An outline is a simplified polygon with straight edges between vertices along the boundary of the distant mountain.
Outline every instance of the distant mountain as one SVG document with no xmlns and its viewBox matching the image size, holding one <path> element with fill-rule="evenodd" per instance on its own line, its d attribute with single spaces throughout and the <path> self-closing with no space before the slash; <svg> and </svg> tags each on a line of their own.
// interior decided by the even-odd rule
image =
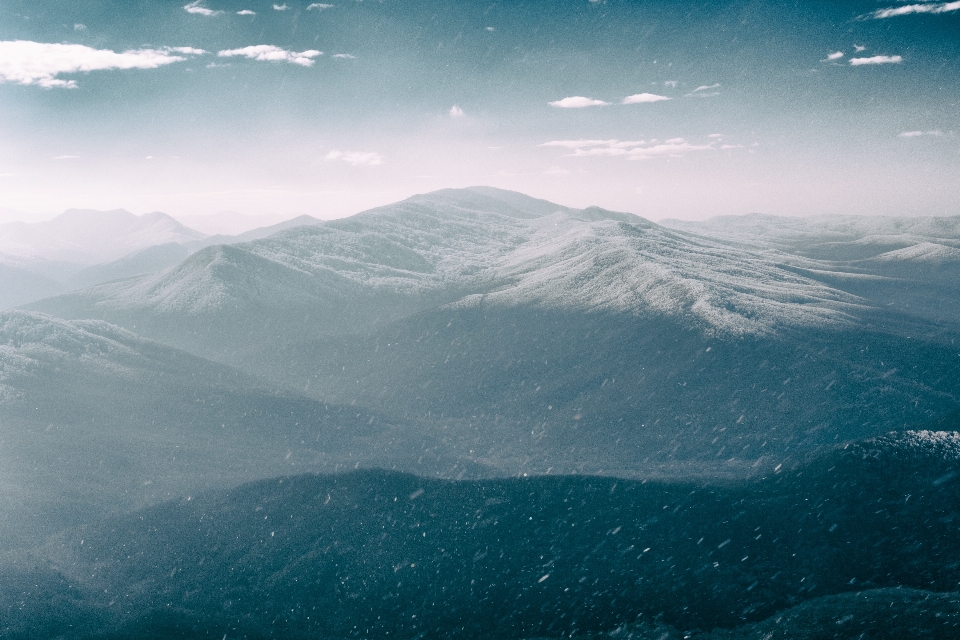
<svg viewBox="0 0 960 640">
<path fill-rule="evenodd" d="M 13 222 L 0 225 L 0 252 L 23 257 L 41 258 L 90 265 L 115 260 L 125 255 L 151 246 L 174 242 L 181 244 L 206 237 L 200 233 L 184 226 L 165 214 L 157 212 L 137 216 L 124 210 L 101 211 L 78 209 L 70 209 L 49 221 L 36 223 Z"/>
<path fill-rule="evenodd" d="M 152 246 L 129 254 L 111 262 L 94 265 L 83 270 L 71 276 L 66 282 L 66 286 L 72 289 L 81 289 L 110 281 L 163 271 L 176 265 L 188 257 L 192 251 L 185 246 L 175 242 Z"/>
<path fill-rule="evenodd" d="M 956 508 L 960 501 L 960 436 L 955 432 L 909 431 L 851 444 L 793 471 L 778 470 L 753 483 L 701 485 L 570 476 L 451 482 L 380 471 L 327 476 L 303 475 L 256 482 L 227 491 L 195 495 L 63 533 L 30 556 L 9 557 L 0 567 L 1 583 L 21 585 L 4 603 L 9 637 L 172 637 L 317 637 L 480 638 L 582 635 L 621 628 L 614 638 L 836 638 L 953 637 L 960 622 L 960 595 L 954 592 L 960 579 Z"/>
<path fill-rule="evenodd" d="M 199 241 L 195 241 L 189 245 L 193 250 L 217 244 L 236 244 L 266 238 L 281 231 L 301 226 L 308 226 L 322 223 L 322 221 L 309 215 L 303 215 L 272 225 L 252 229 L 236 235 L 225 235 L 221 234 L 210 236 Z"/>
<path fill-rule="evenodd" d="M 277 215 L 249 215 L 233 211 L 219 211 L 213 214 L 204 215 L 174 216 L 180 223 L 207 235 L 236 236 L 255 229 L 272 226 L 283 221 L 283 216 Z"/>
<path fill-rule="evenodd" d="M 4 264 L 0 261 L 0 310 L 6 309 L 56 295 L 64 291 L 64 287 L 56 281 L 22 268 Z"/>
<path fill-rule="evenodd" d="M 881 305 L 846 286 L 848 272 L 804 256 L 803 267 L 767 247 L 668 229 L 632 215 L 593 208 L 576 210 L 494 188 L 437 191 L 346 219 L 293 228 L 250 243 L 204 248 L 170 271 L 101 286 L 37 303 L 32 308 L 68 318 L 102 318 L 176 347 L 250 371 L 322 400 L 369 407 L 432 430 L 444 430 L 466 458 L 509 474 L 553 471 L 642 475 L 748 475 L 782 464 L 792 464 L 834 444 L 920 423 L 960 407 L 960 363 L 950 342 L 959 332 Z"/>
<path fill-rule="evenodd" d="M 37 541 L 37 536 L 111 513 L 118 513 L 180 495 L 280 473 L 331 470 L 361 466 L 384 466 L 423 473 L 473 477 L 483 472 L 481 465 L 458 466 L 451 448 L 443 449 L 441 435 L 409 430 L 405 424 L 357 407 L 344 407 L 277 390 L 246 374 L 137 337 L 128 331 L 97 321 L 68 322 L 33 313 L 0 312 L 0 437 L 2 462 L 0 501 L 0 550 Z"/>
</svg>

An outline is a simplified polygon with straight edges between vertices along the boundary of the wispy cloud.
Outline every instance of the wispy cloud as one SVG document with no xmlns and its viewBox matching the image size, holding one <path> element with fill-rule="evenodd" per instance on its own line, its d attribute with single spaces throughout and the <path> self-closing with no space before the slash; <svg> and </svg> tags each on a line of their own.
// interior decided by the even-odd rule
<svg viewBox="0 0 960 640">
<path fill-rule="evenodd" d="M 665 96 L 649 93 L 640 93 L 625 97 L 622 101 L 623 105 L 646 103 L 650 103 L 668 100 L 671 98 Z"/>
<path fill-rule="evenodd" d="M 355 56 L 350 54 L 340 53 L 341 54 L 336 54 L 332 56 L 333 58 L 338 59 L 354 59 L 357 57 Z"/>
<path fill-rule="evenodd" d="M 663 83 L 664 85 L 665 86 L 673 88 L 677 87 L 679 81 L 675 80 L 668 80 Z"/>
<path fill-rule="evenodd" d="M 85 25 L 81 23 L 75 23 L 73 26 L 73 30 L 76 31 L 86 31 L 87 29 L 86 25 Z"/>
<path fill-rule="evenodd" d="M 327 9 L 332 8 L 336 5 L 331 4 L 319 3 L 312 3 L 307 6 L 306 10 L 314 10 L 321 11 Z"/>
<path fill-rule="evenodd" d="M 75 80 L 64 80 L 57 77 L 61 74 L 116 69 L 152 69 L 185 60 L 185 55 L 199 55 L 205 51 L 188 47 L 131 50 L 122 53 L 73 44 L 43 43 L 22 41 L 0 41 L 0 84 L 4 82 L 44 87 L 77 88 Z"/>
<path fill-rule="evenodd" d="M 342 152 L 338 150 L 334 150 L 329 152 L 325 158 L 327 160 L 340 160 L 345 162 L 354 166 L 375 166 L 383 163 L 384 158 L 381 154 L 374 152 L 360 152 L 354 151 Z"/>
<path fill-rule="evenodd" d="M 844 52 L 840 51 L 836 51 L 838 52 L 833 52 L 828 54 L 828 56 L 821 61 L 833 61 L 841 59 L 845 56 Z"/>
<path fill-rule="evenodd" d="M 560 100 L 549 102 L 549 105 L 558 108 L 582 108 L 594 106 L 606 106 L 611 103 L 600 100 L 581 96 L 573 96 L 571 97 L 567 97 Z"/>
<path fill-rule="evenodd" d="M 289 9 L 290 7 L 286 4 L 285 3 L 281 5 L 275 4 L 272 5 L 273 10 L 278 11 L 285 11 Z"/>
<path fill-rule="evenodd" d="M 564 155 L 574 157 L 623 157 L 630 160 L 640 160 L 649 159 L 660 156 L 677 157 L 693 152 L 716 150 L 718 146 L 718 140 L 712 140 L 703 144 L 696 144 L 689 142 L 683 138 L 673 138 L 663 141 L 659 141 L 655 139 L 649 141 L 589 140 L 570 140 L 552 141 L 539 145 L 546 147 L 559 147 L 567 149 L 571 152 Z"/>
<path fill-rule="evenodd" d="M 244 16 L 248 16 L 257 15 L 255 11 L 245 9 L 237 12 L 236 13 L 237 15 Z"/>
<path fill-rule="evenodd" d="M 854 44 L 854 49 L 856 53 L 858 53 L 866 50 L 867 48 L 866 46 Z"/>
<path fill-rule="evenodd" d="M 457 105 L 453 105 L 448 113 L 451 118 L 461 118 L 465 116 L 465 112 Z"/>
<path fill-rule="evenodd" d="M 195 1 L 183 6 L 183 9 L 189 13 L 199 15 L 208 16 L 208 17 L 222 14 L 224 11 L 217 11 L 201 6 L 202 0 L 195 0 Z"/>
<path fill-rule="evenodd" d="M 919 130 L 915 131 L 906 131 L 899 134 L 899 137 L 906 138 L 911 138 L 925 136 L 942 136 L 943 132 L 940 130 L 934 130 L 922 131 Z"/>
<path fill-rule="evenodd" d="M 288 51 L 273 45 L 253 45 L 237 49 L 223 50 L 216 53 L 220 57 L 230 57 L 241 56 L 260 61 L 279 62 L 287 62 L 307 67 L 311 66 L 316 62 L 312 59 L 321 55 L 322 51 L 310 50 L 299 52 Z"/>
<path fill-rule="evenodd" d="M 692 91 L 683 97 L 692 97 L 705 98 L 720 95 L 720 91 L 716 91 L 722 86 L 718 83 L 710 85 L 702 85 L 696 88 Z"/>
<path fill-rule="evenodd" d="M 886 55 L 877 55 L 877 56 L 854 58 L 850 59 L 850 64 L 853 66 L 871 65 L 892 64 L 898 64 L 902 62 L 902 57 L 899 55 L 890 56 Z"/>
<path fill-rule="evenodd" d="M 897 7 L 886 8 L 877 10 L 867 16 L 874 19 L 881 19 L 916 14 L 941 14 L 960 10 L 960 1 L 954 1 L 952 2 L 929 2 L 905 5 Z"/>
</svg>

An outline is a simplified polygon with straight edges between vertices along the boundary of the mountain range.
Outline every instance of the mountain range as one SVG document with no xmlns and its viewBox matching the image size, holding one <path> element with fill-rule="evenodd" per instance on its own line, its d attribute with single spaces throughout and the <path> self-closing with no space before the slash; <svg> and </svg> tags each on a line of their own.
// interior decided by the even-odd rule
<svg viewBox="0 0 960 640">
<path fill-rule="evenodd" d="M 844 266 L 759 242 L 670 229 L 635 216 L 592 208 L 578 210 L 491 188 L 438 191 L 344 219 L 288 229 L 246 244 L 207 246 L 170 270 L 102 285 L 35 303 L 32 309 L 67 318 L 98 318 L 189 352 L 259 375 L 282 387 L 326 401 L 361 406 L 445 432 L 473 461 L 509 474 L 546 471 L 634 474 L 748 475 L 758 469 L 794 463 L 836 444 L 922 423 L 957 408 L 960 397 L 960 364 L 954 344 L 959 330 L 955 318 L 936 320 L 890 307 L 851 286 Z M 959 297 L 952 288 L 941 293 L 944 305 L 956 304 Z M 891 279 L 859 267 L 865 279 Z"/>
</svg>

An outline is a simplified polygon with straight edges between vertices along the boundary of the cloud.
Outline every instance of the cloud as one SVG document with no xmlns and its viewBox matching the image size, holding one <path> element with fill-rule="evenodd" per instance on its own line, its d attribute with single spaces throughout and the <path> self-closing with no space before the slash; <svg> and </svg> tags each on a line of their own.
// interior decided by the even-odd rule
<svg viewBox="0 0 960 640">
<path fill-rule="evenodd" d="M 867 49 L 867 47 L 865 46 L 854 44 L 854 48 L 857 53 L 861 52 Z"/>
<path fill-rule="evenodd" d="M 314 10 L 321 11 L 327 9 L 332 8 L 336 5 L 321 3 L 313 3 L 309 5 L 305 8 L 309 11 L 310 10 Z"/>
<path fill-rule="evenodd" d="M 702 85 L 696 88 L 692 91 L 683 97 L 690 97 L 705 98 L 720 95 L 720 92 L 715 90 L 722 86 L 718 83 L 711 85 Z"/>
<path fill-rule="evenodd" d="M 277 4 L 273 4 L 272 6 L 273 10 L 278 11 L 285 11 L 289 9 L 289 6 L 286 4 L 279 5 Z"/>
<path fill-rule="evenodd" d="M 199 15 L 208 16 L 208 17 L 222 14 L 222 11 L 216 11 L 200 6 L 202 0 L 195 0 L 195 1 L 183 6 L 183 9 L 189 13 Z"/>
<path fill-rule="evenodd" d="M 941 14 L 960 10 L 960 1 L 954 1 L 952 2 L 929 2 L 882 9 L 877 10 L 867 16 L 874 19 L 882 19 L 913 14 Z"/>
<path fill-rule="evenodd" d="M 60 155 L 62 156 L 57 156 L 52 159 L 56 160 L 69 160 L 78 159 L 81 157 L 78 155 Z"/>
<path fill-rule="evenodd" d="M 631 160 L 642 160 L 662 156 L 679 157 L 691 152 L 709 151 L 718 149 L 718 140 L 712 139 L 704 144 L 697 144 L 691 143 L 682 138 L 674 138 L 661 142 L 655 139 L 650 141 L 588 140 L 566 140 L 546 142 L 540 145 L 546 147 L 560 147 L 572 151 L 564 155 L 572 157 L 621 157 Z"/>
<path fill-rule="evenodd" d="M 255 11 L 245 9 L 240 11 L 236 12 L 237 15 L 245 16 L 252 15 L 257 15 Z"/>
<path fill-rule="evenodd" d="M 354 166 L 374 166 L 382 164 L 384 159 L 381 154 L 374 152 L 342 152 L 338 150 L 334 150 L 329 152 L 325 158 L 327 160 L 341 160 Z"/>
<path fill-rule="evenodd" d="M 465 116 L 464 112 L 458 105 L 453 105 L 448 113 L 451 118 L 461 118 Z"/>
<path fill-rule="evenodd" d="M 340 53 L 341 54 L 336 54 L 332 56 L 333 58 L 338 59 L 354 59 L 357 57 L 355 56 L 350 54 Z"/>
<path fill-rule="evenodd" d="M 153 69 L 187 59 L 183 55 L 206 53 L 202 50 L 187 47 L 131 50 L 120 53 L 74 44 L 42 43 L 30 41 L 0 41 L 0 83 L 6 82 L 27 85 L 36 85 L 46 88 L 77 88 L 75 80 L 64 80 L 56 77 L 61 74 L 116 69 Z"/>
<path fill-rule="evenodd" d="M 549 105 L 558 108 L 582 108 L 594 106 L 608 106 L 610 103 L 604 101 L 581 96 L 573 96 L 561 99 L 561 100 L 549 102 Z"/>
<path fill-rule="evenodd" d="M 87 28 L 84 24 L 80 23 L 75 23 L 73 26 L 73 30 L 76 31 L 85 31 L 88 29 Z"/>
<path fill-rule="evenodd" d="M 494 32 L 495 30 L 495 28 L 491 26 L 489 26 L 484 29 L 489 32 Z"/>
<path fill-rule="evenodd" d="M 841 51 L 829 53 L 827 57 L 823 61 L 832 61 L 837 60 L 843 58 L 845 54 Z"/>
<path fill-rule="evenodd" d="M 664 85 L 665 86 L 673 88 L 677 87 L 678 83 L 678 81 L 674 80 L 668 80 L 663 83 Z"/>
<path fill-rule="evenodd" d="M 631 104 L 650 103 L 668 100 L 671 99 L 668 97 L 650 93 L 641 93 L 628 96 L 622 100 L 622 104 L 626 105 Z"/>
<path fill-rule="evenodd" d="M 312 66 L 315 62 L 312 58 L 319 57 L 323 53 L 314 49 L 301 52 L 293 52 L 271 45 L 253 45 L 237 49 L 223 50 L 216 53 L 220 57 L 228 57 L 241 56 L 260 61 L 281 62 L 287 62 L 307 67 Z"/>
<path fill-rule="evenodd" d="M 897 64 L 902 62 L 902 57 L 898 55 L 891 56 L 883 55 L 876 55 L 878 56 L 855 58 L 850 59 L 850 65 L 855 66 L 889 64 Z"/>
<path fill-rule="evenodd" d="M 898 137 L 907 138 L 911 138 L 923 136 L 942 136 L 943 132 L 940 130 L 918 131 L 908 131 L 900 133 Z"/>
</svg>

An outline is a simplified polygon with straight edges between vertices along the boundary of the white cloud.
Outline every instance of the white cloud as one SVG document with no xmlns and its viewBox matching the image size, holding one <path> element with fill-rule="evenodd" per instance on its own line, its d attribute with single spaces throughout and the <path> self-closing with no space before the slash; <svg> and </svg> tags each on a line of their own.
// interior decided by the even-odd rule
<svg viewBox="0 0 960 640">
<path fill-rule="evenodd" d="M 718 133 L 714 133 L 707 136 L 710 138 L 714 138 L 718 139 L 723 137 L 723 134 Z"/>
<path fill-rule="evenodd" d="M 679 157 L 691 152 L 709 151 L 718 149 L 718 140 L 712 139 L 704 144 L 693 144 L 682 138 L 673 138 L 662 142 L 656 140 L 646 141 L 592 140 L 573 140 L 553 141 L 541 144 L 540 146 L 565 148 L 572 151 L 564 155 L 575 157 L 623 157 L 630 160 L 640 160 L 649 159 L 660 156 Z"/>
<path fill-rule="evenodd" d="M 253 15 L 257 15 L 255 11 L 245 9 L 237 12 L 235 13 L 238 15 L 244 16 Z"/>
<path fill-rule="evenodd" d="M 898 137 L 909 138 L 924 136 L 942 136 L 943 132 L 939 130 L 921 131 L 908 131 L 900 133 Z"/>
<path fill-rule="evenodd" d="M 650 93 L 641 93 L 628 96 L 622 100 L 622 104 L 626 105 L 631 104 L 650 103 L 668 100 L 671 99 L 668 97 Z"/>
<path fill-rule="evenodd" d="M 0 83 L 7 82 L 26 85 L 36 85 L 46 88 L 58 87 L 65 88 L 76 88 L 75 80 L 64 80 L 56 77 L 61 74 L 116 69 L 152 69 L 187 59 L 183 55 L 200 54 L 202 50 L 187 47 L 131 50 L 120 53 L 73 44 L 43 43 L 28 41 L 0 41 Z"/>
<path fill-rule="evenodd" d="M 342 152 L 338 150 L 334 150 L 329 152 L 325 158 L 327 160 L 341 160 L 354 166 L 374 166 L 382 164 L 384 159 L 381 154 L 374 152 L 358 152 L 354 151 L 346 152 Z"/>
<path fill-rule="evenodd" d="M 341 54 L 336 54 L 332 56 L 333 58 L 338 59 L 354 59 L 357 57 L 355 56 L 350 54 L 340 53 Z"/>
<path fill-rule="evenodd" d="M 287 62 L 307 67 L 315 64 L 313 58 L 320 56 L 322 52 L 315 50 L 296 52 L 288 51 L 272 45 L 254 45 L 242 48 L 220 51 L 216 54 L 220 57 L 228 57 L 241 56 L 260 61 L 281 62 Z"/>
<path fill-rule="evenodd" d="M 84 24 L 80 23 L 75 23 L 73 26 L 74 31 L 85 31 L 88 29 L 87 28 Z"/>
<path fill-rule="evenodd" d="M 913 14 L 920 14 L 924 13 L 933 14 L 941 14 L 960 10 L 960 1 L 954 1 L 952 2 L 928 2 L 901 6 L 876 10 L 868 16 L 875 19 L 881 19 L 901 16 Z"/>
<path fill-rule="evenodd" d="M 668 80 L 663 83 L 664 85 L 665 86 L 673 88 L 677 87 L 678 83 L 678 81 L 674 80 Z"/>
<path fill-rule="evenodd" d="M 853 66 L 891 64 L 897 64 L 902 62 L 902 57 L 898 55 L 891 56 L 883 55 L 877 55 L 877 56 L 857 58 L 852 58 L 849 63 Z"/>
<path fill-rule="evenodd" d="M 277 4 L 273 4 L 272 6 L 273 10 L 278 11 L 285 11 L 289 9 L 289 6 L 286 4 L 279 5 Z"/>
<path fill-rule="evenodd" d="M 841 51 L 829 53 L 827 57 L 822 61 L 832 61 L 837 60 L 843 58 L 845 54 Z"/>
<path fill-rule="evenodd" d="M 167 52 L 171 52 L 188 55 L 201 55 L 209 53 L 202 49 L 190 47 L 164 47 L 160 50 Z"/>
<path fill-rule="evenodd" d="M 332 8 L 336 5 L 321 3 L 313 3 L 307 6 L 307 10 L 314 10 L 321 11 L 327 9 Z"/>
<path fill-rule="evenodd" d="M 560 100 L 549 102 L 550 106 L 561 108 L 582 108 L 594 106 L 608 106 L 610 103 L 604 101 L 581 96 L 573 96 L 571 97 L 567 97 Z"/>
<path fill-rule="evenodd" d="M 867 47 L 865 46 L 854 44 L 854 48 L 857 53 L 861 52 L 867 49 Z"/>
<path fill-rule="evenodd" d="M 200 6 L 202 0 L 195 0 L 195 1 L 183 6 L 183 9 L 189 13 L 206 16 L 214 16 L 222 14 L 222 11 L 216 11 Z"/>
<path fill-rule="evenodd" d="M 710 85 L 702 85 L 696 88 L 692 91 L 683 97 L 697 97 L 702 98 L 711 97 L 719 95 L 719 91 L 715 91 L 722 86 L 718 83 Z"/>
<path fill-rule="evenodd" d="M 484 29 L 489 32 L 494 32 L 495 30 L 495 28 L 491 26 L 489 26 Z"/>
<path fill-rule="evenodd" d="M 458 105 L 453 105 L 448 113 L 451 118 L 461 118 L 465 116 L 464 112 Z"/>
</svg>

